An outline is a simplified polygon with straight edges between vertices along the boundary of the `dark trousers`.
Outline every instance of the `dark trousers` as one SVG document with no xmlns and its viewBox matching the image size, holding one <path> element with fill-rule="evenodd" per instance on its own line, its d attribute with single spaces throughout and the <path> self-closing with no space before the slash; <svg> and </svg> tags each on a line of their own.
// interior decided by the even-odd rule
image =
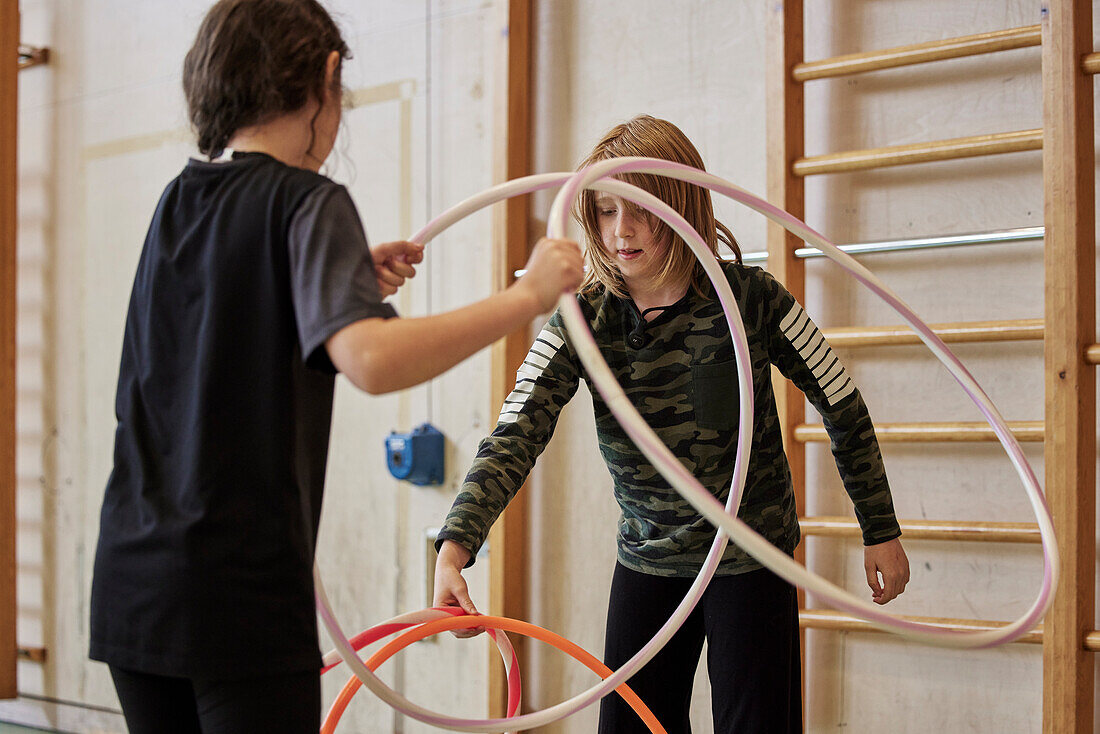
<svg viewBox="0 0 1100 734">
<path fill-rule="evenodd" d="M 689 710 L 693 681 L 705 637 L 708 645 L 707 663 L 712 692 L 712 711 L 715 734 L 794 734 L 802 731 L 800 654 L 795 588 L 765 568 L 738 575 L 714 577 L 687 621 L 662 650 L 627 682 L 670 734 L 690 734 Z M 606 631 L 604 663 L 616 670 L 653 637 L 685 595 L 693 579 L 659 577 L 635 572 L 617 563 L 612 583 Z M 641 734 L 648 731 L 636 713 L 615 693 L 601 700 L 599 734 Z"/>
<path fill-rule="evenodd" d="M 161 676 L 134 672 L 111 666 L 110 669 L 130 734 L 316 734 L 320 726 L 321 695 L 319 670 L 225 681 L 215 681 Z"/>
</svg>

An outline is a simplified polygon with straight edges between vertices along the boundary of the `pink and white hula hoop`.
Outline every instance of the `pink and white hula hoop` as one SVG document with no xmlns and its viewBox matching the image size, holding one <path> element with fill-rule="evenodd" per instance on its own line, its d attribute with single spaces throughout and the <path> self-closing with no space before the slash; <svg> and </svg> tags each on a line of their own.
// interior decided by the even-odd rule
<svg viewBox="0 0 1100 734">
<path fill-rule="evenodd" d="M 728 537 L 720 529 L 699 575 L 671 617 L 649 643 L 610 677 L 574 697 L 546 709 L 512 718 L 475 720 L 447 717 L 414 704 L 390 688 L 368 669 L 353 651 L 328 604 L 318 570 L 314 570 L 320 616 L 340 654 L 366 687 L 397 710 L 417 720 L 457 731 L 497 732 L 535 728 L 564 718 L 594 703 L 614 690 L 655 655 L 682 625 L 698 602 L 718 565 L 727 544 Z M 620 181 L 609 180 L 593 183 L 591 187 L 621 196 L 646 208 L 662 218 L 693 248 L 714 284 L 731 330 L 736 359 L 741 405 L 748 409 L 741 411 L 733 479 L 726 507 L 735 516 L 746 476 L 752 432 L 753 402 L 752 379 L 748 345 L 743 323 L 729 284 L 699 234 L 672 208 L 647 192 Z M 575 174 L 553 173 L 526 177 L 495 186 L 447 210 L 412 237 L 412 241 L 425 243 L 462 218 L 497 201 L 564 183 Z M 562 299 L 576 301 L 573 295 L 566 295 Z"/>
</svg>

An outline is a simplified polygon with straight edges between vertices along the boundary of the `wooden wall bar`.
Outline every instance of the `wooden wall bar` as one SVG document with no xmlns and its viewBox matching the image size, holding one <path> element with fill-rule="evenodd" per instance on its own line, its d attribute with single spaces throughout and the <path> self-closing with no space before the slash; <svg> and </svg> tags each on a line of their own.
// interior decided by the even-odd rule
<svg viewBox="0 0 1100 734">
<path fill-rule="evenodd" d="M 1042 12 L 1044 120 L 1043 160 L 1045 239 L 1045 360 L 1046 396 L 1045 493 L 1053 515 L 1062 562 L 1062 575 L 1053 606 L 1046 616 L 1043 657 L 1043 730 L 1045 734 L 1083 734 L 1094 731 L 1094 659 L 1084 648 L 1085 637 L 1095 626 L 1096 408 L 1095 369 L 1083 360 L 1086 347 L 1095 342 L 1095 184 L 1093 80 L 1082 71 L 1081 60 L 1092 51 L 1092 0 L 1045 0 Z"/>
<path fill-rule="evenodd" d="M 1000 342 L 1022 340 L 1043 340 L 1043 319 L 1021 319 L 1019 320 L 947 323 L 928 325 L 946 343 Z M 890 345 L 922 344 L 917 334 L 907 325 L 873 327 L 844 327 L 824 329 L 822 333 L 833 348 L 847 348 Z"/>
<path fill-rule="evenodd" d="M 923 520 L 898 520 L 906 540 L 939 540 L 991 542 L 1041 543 L 1041 536 L 1037 523 L 1021 523 L 974 521 L 939 521 Z M 813 516 L 800 518 L 799 522 L 804 536 L 860 538 L 861 534 L 858 522 L 850 517 L 842 516 Z"/>
<path fill-rule="evenodd" d="M 875 423 L 875 432 L 880 443 L 893 442 L 989 442 L 998 440 L 993 430 L 986 422 L 971 422 Z M 1014 436 L 1021 442 L 1040 442 L 1044 440 L 1044 423 L 1040 421 L 1007 421 L 1008 425 Z M 794 427 L 794 436 L 797 441 L 810 442 L 822 442 L 830 440 L 822 424 L 802 424 Z"/>
<path fill-rule="evenodd" d="M 864 620 L 831 610 L 800 609 L 800 625 L 804 628 L 859 632 L 880 632 L 880 630 Z M 949 630 L 964 631 L 987 631 L 994 630 L 1007 626 L 1009 622 L 993 620 L 985 620 L 908 616 L 900 616 L 901 619 L 929 624 Z M 1040 643 L 1043 639 L 1043 630 L 1041 625 L 1018 638 L 1015 642 L 1024 643 Z"/>
<path fill-rule="evenodd" d="M 1041 34 L 1039 25 L 1030 26 L 971 35 L 875 51 L 844 55 L 797 65 L 793 72 L 793 78 L 798 82 L 853 74 L 1007 50 L 1039 45 Z"/>
<path fill-rule="evenodd" d="M 800 219 L 805 219 L 804 180 L 793 172 L 793 164 L 804 156 L 804 96 L 802 84 L 792 82 L 791 73 L 804 57 L 804 27 L 803 0 L 768 3 L 766 23 L 767 48 L 765 61 L 767 145 L 767 198 L 770 203 L 783 209 Z M 793 438 L 793 428 L 805 421 L 804 397 L 798 389 L 773 369 L 773 379 L 778 413 L 791 472 L 796 504 L 802 511 L 806 508 L 805 485 L 805 446 Z M 768 269 L 797 300 L 805 301 L 805 262 L 794 254 L 803 242 L 769 220 L 767 230 Z M 795 549 L 795 560 L 805 564 L 805 543 Z M 805 634 L 801 638 L 804 682 L 809 678 L 805 668 Z M 798 589 L 799 606 L 805 606 L 805 592 Z"/>
<path fill-rule="evenodd" d="M 847 151 L 804 158 L 795 162 L 793 171 L 801 176 L 862 170 L 886 167 L 1042 149 L 1044 132 L 1038 129 L 981 135 L 906 145 Z"/>
<path fill-rule="evenodd" d="M 18 0 L 0 0 L 0 698 L 14 698 L 17 694 L 16 666 L 17 654 L 16 631 L 16 555 L 15 551 L 16 521 L 15 495 L 16 485 L 15 458 L 16 366 L 17 178 L 17 87 L 19 32 L 20 27 Z"/>
<path fill-rule="evenodd" d="M 531 0 L 509 0 L 497 4 L 499 33 L 496 64 L 495 115 L 494 184 L 527 175 L 531 167 L 531 142 L 530 125 L 532 60 L 531 47 Z M 522 489 L 490 531 L 490 614 L 527 620 L 527 494 Z M 514 272 L 524 266 L 529 252 L 529 197 L 514 197 L 495 207 L 493 223 L 493 264 L 494 290 L 502 290 L 512 283 Z M 527 329 L 522 329 L 493 346 L 490 416 L 495 416 L 514 384 L 516 373 L 531 345 Z M 507 713 L 507 675 L 494 647 L 489 653 L 489 716 L 502 719 Z M 524 670 L 526 647 L 524 638 L 516 638 L 513 643 Z"/>
</svg>

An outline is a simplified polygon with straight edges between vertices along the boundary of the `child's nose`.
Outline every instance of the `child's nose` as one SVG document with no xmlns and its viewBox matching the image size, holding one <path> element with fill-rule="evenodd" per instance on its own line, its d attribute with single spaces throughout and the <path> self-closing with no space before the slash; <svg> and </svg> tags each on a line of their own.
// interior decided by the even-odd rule
<svg viewBox="0 0 1100 734">
<path fill-rule="evenodd" d="M 625 211 L 620 211 L 616 221 L 616 228 L 615 232 L 616 236 L 622 238 L 632 236 L 635 230 L 635 225 L 633 216 Z"/>
</svg>

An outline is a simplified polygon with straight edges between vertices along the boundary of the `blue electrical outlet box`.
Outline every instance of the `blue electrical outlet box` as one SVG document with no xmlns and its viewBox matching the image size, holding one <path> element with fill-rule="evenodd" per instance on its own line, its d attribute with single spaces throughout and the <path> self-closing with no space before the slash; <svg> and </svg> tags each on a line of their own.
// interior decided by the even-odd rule
<svg viewBox="0 0 1100 734">
<path fill-rule="evenodd" d="M 417 485 L 443 484 L 444 478 L 444 435 L 428 423 L 424 423 L 409 433 L 403 434 L 392 432 L 385 440 L 387 466 L 390 472 L 395 478 L 405 480 Z"/>
</svg>

